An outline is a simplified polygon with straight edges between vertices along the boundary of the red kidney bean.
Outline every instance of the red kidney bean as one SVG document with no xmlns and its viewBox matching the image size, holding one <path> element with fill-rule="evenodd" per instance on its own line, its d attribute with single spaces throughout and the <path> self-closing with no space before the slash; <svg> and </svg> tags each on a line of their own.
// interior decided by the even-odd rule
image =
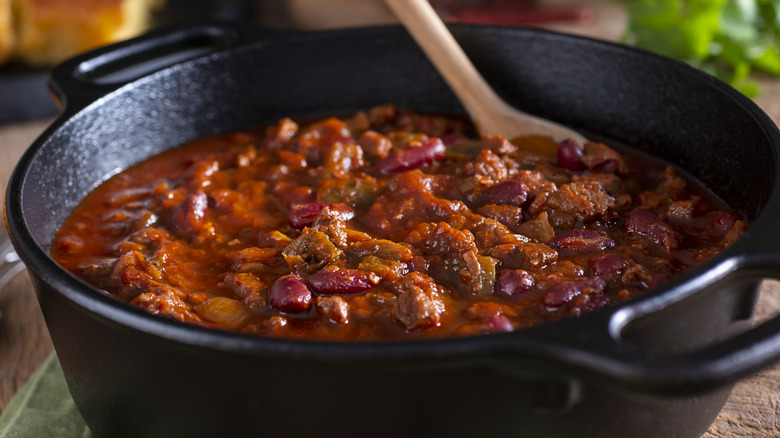
<svg viewBox="0 0 780 438">
<path fill-rule="evenodd" d="M 618 173 L 620 166 L 620 162 L 615 159 L 603 159 L 605 160 L 591 165 L 590 170 L 595 173 L 609 173 L 614 174 Z"/>
<path fill-rule="evenodd" d="M 628 232 L 650 237 L 651 240 L 665 248 L 669 252 L 680 247 L 683 236 L 673 227 L 669 224 L 661 220 L 658 214 L 652 211 L 643 209 L 635 209 L 628 213 L 625 227 Z"/>
<path fill-rule="evenodd" d="M 665 248 L 667 252 L 670 252 L 681 247 L 683 236 L 673 226 L 663 221 L 659 221 L 652 225 L 651 230 L 649 235 L 654 242 Z"/>
<path fill-rule="evenodd" d="M 597 232 L 590 230 L 574 230 L 555 237 L 546 244 L 564 254 L 585 253 L 599 251 L 611 248 L 615 246 L 615 242 L 610 238 Z"/>
<path fill-rule="evenodd" d="M 606 289 L 606 282 L 598 277 L 588 277 L 559 283 L 549 288 L 544 295 L 543 301 L 546 307 L 550 309 L 555 309 L 570 301 L 575 297 L 581 294 L 587 289 L 591 289 L 596 292 L 603 293 Z"/>
<path fill-rule="evenodd" d="M 728 210 L 718 210 L 709 214 L 710 216 L 713 230 L 721 236 L 726 234 L 740 218 L 736 213 Z"/>
<path fill-rule="evenodd" d="M 188 236 L 196 234 L 204 226 L 205 214 L 208 207 L 208 199 L 206 194 L 202 191 L 198 191 L 187 196 L 177 208 L 173 216 L 173 230 L 177 235 Z"/>
<path fill-rule="evenodd" d="M 274 282 L 269 291 L 269 304 L 274 308 L 282 312 L 289 313 L 301 313 L 307 311 L 310 307 L 312 303 L 312 296 L 311 292 L 301 277 L 291 274 L 280 277 Z"/>
<path fill-rule="evenodd" d="M 652 225 L 658 221 L 659 215 L 653 211 L 637 208 L 628 213 L 626 221 L 626 230 L 631 233 L 635 233 L 644 235 L 649 233 Z"/>
<path fill-rule="evenodd" d="M 292 227 L 299 229 L 312 225 L 317 216 L 326 204 L 322 202 L 313 202 L 309 203 L 296 204 L 292 207 L 288 217 L 289 223 Z"/>
<path fill-rule="evenodd" d="M 565 169 L 573 171 L 580 171 L 584 169 L 584 165 L 582 161 L 583 152 L 581 147 L 572 139 L 565 139 L 558 144 L 557 157 L 558 166 Z"/>
<path fill-rule="evenodd" d="M 477 202 L 478 205 L 491 204 L 508 204 L 517 206 L 521 206 L 527 201 L 529 193 L 528 187 L 521 182 L 514 180 L 507 180 L 487 188 L 480 196 Z"/>
<path fill-rule="evenodd" d="M 324 295 L 346 295 L 360 293 L 375 287 L 375 282 L 372 281 L 369 273 L 365 271 L 354 269 L 339 269 L 337 270 L 321 270 L 309 277 L 309 284 L 316 293 Z"/>
<path fill-rule="evenodd" d="M 583 311 L 588 312 L 596 310 L 602 307 L 608 303 L 608 299 L 604 295 L 598 294 L 589 294 L 587 295 L 582 295 L 579 300 L 575 300 L 579 302 L 574 303 L 578 309 L 578 315 Z"/>
<path fill-rule="evenodd" d="M 592 272 L 596 275 L 616 275 L 621 273 L 629 265 L 629 261 L 623 256 L 619 254 L 610 253 L 608 254 L 599 255 L 590 260 L 589 265 Z"/>
<path fill-rule="evenodd" d="M 340 219 L 345 221 L 354 218 L 354 209 L 343 203 L 334 203 L 313 202 L 294 205 L 291 210 L 288 219 L 291 226 L 298 229 L 301 229 L 312 225 L 324 207 L 331 207 L 339 213 Z"/>
<path fill-rule="evenodd" d="M 661 286 L 666 283 L 670 280 L 670 277 L 664 274 L 657 274 L 652 278 L 648 284 L 648 289 L 653 289 Z"/>
<path fill-rule="evenodd" d="M 393 150 L 389 155 L 379 161 L 376 166 L 376 171 L 381 174 L 385 175 L 414 169 L 426 164 L 442 160 L 445 155 L 446 147 L 442 141 L 438 138 L 430 138 L 421 142 L 419 146 Z"/>
<path fill-rule="evenodd" d="M 488 333 L 493 333 L 510 332 L 514 330 L 514 327 L 510 319 L 503 315 L 494 315 L 485 321 L 484 327 Z"/>
<path fill-rule="evenodd" d="M 494 285 L 494 292 L 502 296 L 509 298 L 515 297 L 531 289 L 535 283 L 534 279 L 528 271 L 520 270 L 502 270 L 497 273 Z"/>
</svg>

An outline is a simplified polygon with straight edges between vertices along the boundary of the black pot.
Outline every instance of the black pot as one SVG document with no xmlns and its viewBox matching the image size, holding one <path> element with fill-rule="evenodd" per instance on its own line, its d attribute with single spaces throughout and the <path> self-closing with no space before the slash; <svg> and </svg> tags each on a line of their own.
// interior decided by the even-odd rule
<svg viewBox="0 0 780 438">
<path fill-rule="evenodd" d="M 505 334 L 447 340 L 392 343 L 336 343 L 267 339 L 204 329 L 158 318 L 104 296 L 60 268 L 48 255 L 53 235 L 64 218 L 91 189 L 111 175 L 151 155 L 196 138 L 293 116 L 339 114 L 388 102 L 423 112 L 463 112 L 461 106 L 404 30 L 394 27 L 292 35 L 242 30 L 218 23 L 162 31 L 78 57 L 52 72 L 53 92 L 65 101 L 63 115 L 29 148 L 10 179 L 5 217 L 16 248 L 29 269 L 72 395 L 89 428 L 99 437 L 246 436 L 363 436 L 694 437 L 703 433 L 725 403 L 733 382 L 780 359 L 780 317 L 750 330 L 758 283 L 780 269 L 780 182 L 778 178 L 780 131 L 758 107 L 728 86 L 683 64 L 619 45 L 535 30 L 461 26 L 452 29 L 479 69 L 503 97 L 520 109 L 570 125 L 590 135 L 631 145 L 685 168 L 753 222 L 739 242 L 701 267 L 638 299 L 581 317 Z M 194 58 L 159 69 L 148 64 L 171 51 Z M 158 71 L 132 79 L 122 79 L 127 67 Z"/>
</svg>

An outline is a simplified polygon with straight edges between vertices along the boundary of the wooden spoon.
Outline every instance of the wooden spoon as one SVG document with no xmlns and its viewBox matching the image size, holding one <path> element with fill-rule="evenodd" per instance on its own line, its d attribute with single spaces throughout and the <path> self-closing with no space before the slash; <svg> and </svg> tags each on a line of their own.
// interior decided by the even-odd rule
<svg viewBox="0 0 780 438">
<path fill-rule="evenodd" d="M 556 141 L 571 139 L 582 146 L 587 139 L 575 131 L 550 121 L 536 117 L 518 110 L 511 106 L 499 97 L 475 68 L 440 18 L 427 0 L 385 0 L 387 4 L 417 42 L 463 104 L 481 134 L 497 134 L 509 139 L 525 136 L 550 136 Z"/>
</svg>

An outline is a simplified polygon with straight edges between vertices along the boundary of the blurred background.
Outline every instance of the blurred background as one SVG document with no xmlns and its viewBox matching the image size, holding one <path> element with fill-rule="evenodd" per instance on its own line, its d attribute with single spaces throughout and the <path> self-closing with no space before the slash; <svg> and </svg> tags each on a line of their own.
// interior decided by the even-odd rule
<svg viewBox="0 0 780 438">
<path fill-rule="evenodd" d="M 50 67 L 75 54 L 106 44 L 132 37 L 155 27 L 215 18 L 244 22 L 268 27 L 306 31 L 345 27 L 390 24 L 396 21 L 382 0 L 0 0 L 0 124 L 54 115 L 56 111 L 45 86 L 46 72 Z M 505 26 L 536 26 L 631 44 L 683 60 L 709 72 L 730 83 L 752 98 L 758 96 L 761 90 L 754 78 L 780 76 L 780 53 L 777 48 L 780 31 L 780 1 L 773 0 L 429 0 L 443 18 L 450 23 L 475 23 Z"/>
</svg>

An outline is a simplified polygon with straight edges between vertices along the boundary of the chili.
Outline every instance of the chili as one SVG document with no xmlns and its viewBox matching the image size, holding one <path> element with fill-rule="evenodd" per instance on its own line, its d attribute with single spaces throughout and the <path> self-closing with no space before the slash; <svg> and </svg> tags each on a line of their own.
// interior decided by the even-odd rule
<svg viewBox="0 0 780 438">
<path fill-rule="evenodd" d="M 84 199 L 62 226 L 54 240 L 52 256 L 67 269 L 105 293 L 155 314 L 197 325 L 275 337 L 333 340 L 390 340 L 449 337 L 508 331 L 583 313 L 631 298 L 705 261 L 735 241 L 747 227 L 746 222 L 694 182 L 683 179 L 674 168 L 594 142 L 583 145 L 532 137 L 510 141 L 494 135 L 475 139 L 471 125 L 458 118 L 417 114 L 385 104 L 341 119 L 332 117 L 300 125 L 288 118 L 266 128 L 206 138 L 153 157 L 109 179 Z"/>
</svg>

